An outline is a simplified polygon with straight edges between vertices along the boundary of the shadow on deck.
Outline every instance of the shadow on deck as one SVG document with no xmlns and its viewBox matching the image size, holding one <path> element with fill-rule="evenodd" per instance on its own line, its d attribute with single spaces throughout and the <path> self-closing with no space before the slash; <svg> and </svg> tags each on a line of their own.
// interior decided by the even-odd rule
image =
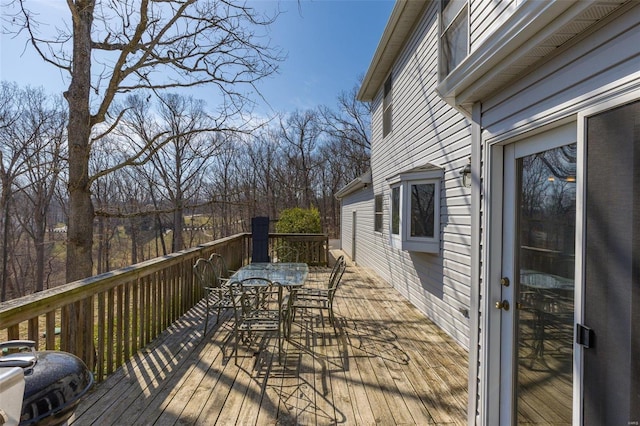
<svg viewBox="0 0 640 426">
<path fill-rule="evenodd" d="M 162 425 L 185 424 L 273 424 L 284 425 L 345 424 L 355 425 L 374 424 L 466 424 L 468 356 L 464 350 L 381 279 L 364 267 L 349 266 L 343 278 L 345 282 L 336 297 L 337 334 L 326 319 L 311 313 L 296 318 L 290 341 L 286 342 L 283 363 L 278 363 L 276 338 L 267 339 L 259 352 L 240 351 L 237 366 L 231 355 L 231 343 L 225 346 L 231 332 L 230 314 L 226 314 L 202 339 L 204 308 L 200 305 L 191 310 L 104 382 L 99 384 L 80 405 L 70 423 L 74 425 L 151 424 Z M 310 280 L 324 280 L 328 275 L 329 269 L 312 269 Z"/>
</svg>

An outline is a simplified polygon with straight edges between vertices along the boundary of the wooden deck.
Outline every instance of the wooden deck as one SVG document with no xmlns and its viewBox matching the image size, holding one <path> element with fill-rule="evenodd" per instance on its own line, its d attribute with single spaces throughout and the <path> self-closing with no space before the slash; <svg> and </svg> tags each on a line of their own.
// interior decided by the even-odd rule
<svg viewBox="0 0 640 426">
<path fill-rule="evenodd" d="M 446 335 L 387 284 L 367 269 L 349 265 L 336 298 L 337 335 L 326 318 L 311 314 L 296 318 L 290 341 L 286 342 L 283 363 L 278 363 L 276 338 L 268 338 L 259 352 L 241 350 L 237 365 L 231 356 L 231 343 L 224 345 L 231 331 L 229 315 L 223 316 L 218 325 L 211 328 L 203 340 L 203 310 L 200 306 L 192 310 L 104 382 L 100 383 L 80 405 L 69 424 L 76 425 L 188 424 L 315 425 L 343 424 L 354 425 L 466 424 L 468 359 L 466 351 Z M 312 269 L 310 280 L 322 280 L 328 276 L 328 269 Z"/>
</svg>

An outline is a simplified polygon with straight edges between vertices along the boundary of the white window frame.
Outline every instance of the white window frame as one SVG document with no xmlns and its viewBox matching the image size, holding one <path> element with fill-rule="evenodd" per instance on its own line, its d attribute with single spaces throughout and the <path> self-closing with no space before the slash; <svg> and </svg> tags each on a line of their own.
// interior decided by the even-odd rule
<svg viewBox="0 0 640 426">
<path fill-rule="evenodd" d="M 440 0 L 439 27 L 439 73 L 440 81 L 444 80 L 469 54 L 470 21 L 469 12 L 469 4 L 468 0 L 447 0 L 447 6 L 444 5 L 444 0 Z M 460 58 L 456 61 L 449 55 L 445 55 L 445 52 L 451 52 L 456 51 L 456 47 L 462 47 L 457 45 L 454 46 L 455 40 L 453 41 L 448 38 L 455 28 L 455 24 L 463 18 L 465 34 L 464 40 L 466 53 L 464 57 Z"/>
<path fill-rule="evenodd" d="M 387 136 L 392 132 L 393 126 L 393 83 L 392 74 L 390 74 L 385 81 L 383 88 L 383 139 Z"/>
<path fill-rule="evenodd" d="M 374 232 L 379 233 L 383 233 L 384 211 L 384 201 L 383 194 L 379 193 L 374 195 Z M 381 208 L 378 211 L 378 207 Z M 378 206 L 378 201 L 380 205 Z M 378 225 L 379 222 L 379 227 Z"/>
<path fill-rule="evenodd" d="M 397 248 L 401 248 L 401 234 L 403 217 L 402 213 L 402 209 L 403 193 L 401 184 L 396 183 L 390 187 L 389 204 L 389 234 L 391 239 L 391 243 L 393 247 Z M 398 233 L 394 232 L 394 221 L 395 217 L 394 210 L 394 191 L 396 188 L 399 192 L 398 193 L 399 197 L 398 216 Z"/>
<path fill-rule="evenodd" d="M 421 167 L 404 172 L 394 176 L 387 181 L 390 186 L 390 196 L 389 211 L 390 215 L 389 228 L 391 246 L 397 249 L 416 252 L 440 253 L 440 213 L 442 181 L 444 174 L 443 169 L 430 165 L 426 167 Z M 420 184 L 434 185 L 434 212 L 433 237 L 423 237 L 411 236 L 411 187 Z M 393 188 L 398 188 L 400 192 L 399 230 L 398 234 L 393 234 Z"/>
</svg>

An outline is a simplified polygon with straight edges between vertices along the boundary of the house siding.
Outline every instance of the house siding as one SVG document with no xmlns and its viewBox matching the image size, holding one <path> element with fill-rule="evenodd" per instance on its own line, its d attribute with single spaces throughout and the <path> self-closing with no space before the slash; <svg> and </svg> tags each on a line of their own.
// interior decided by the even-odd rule
<svg viewBox="0 0 640 426">
<path fill-rule="evenodd" d="M 353 228 L 353 213 L 356 212 L 356 226 L 357 230 L 356 241 L 356 263 L 362 264 L 361 259 L 367 258 L 367 252 L 366 247 L 372 244 L 372 240 L 371 236 L 374 229 L 374 214 L 373 191 L 370 185 L 346 196 L 342 201 L 341 212 L 341 246 L 346 255 L 353 259 L 353 246 L 352 242 Z"/>
<path fill-rule="evenodd" d="M 499 93 L 483 102 L 482 124 L 485 130 L 484 141 L 489 143 L 496 139 L 504 138 L 543 124 L 547 124 L 571 116 L 595 103 L 600 102 L 619 86 L 627 85 L 631 80 L 637 80 L 640 69 L 640 4 L 636 3 L 631 8 L 625 9 L 624 13 L 618 12 L 577 41 L 566 46 L 537 69 Z"/>
<path fill-rule="evenodd" d="M 522 1 L 512 0 L 498 0 L 496 1 L 470 1 L 469 8 L 469 20 L 470 26 L 469 35 L 471 52 L 481 47 L 483 43 L 489 35 L 496 31 Z"/>
<path fill-rule="evenodd" d="M 632 1 L 622 5 L 618 1 L 553 3 L 555 8 L 540 8 L 538 4 L 521 0 L 469 0 L 469 46 L 474 58 L 462 64 L 450 81 L 440 82 L 439 90 L 468 114 L 473 112 L 473 121 L 445 102 L 436 92 L 438 69 L 438 2 L 430 2 L 397 56 L 391 69 L 393 77 L 393 130 L 386 138 L 382 138 L 382 93 L 380 87 L 372 102 L 372 187 L 368 194 L 353 194 L 351 201 L 343 200 L 343 221 L 351 221 L 351 208 L 369 210 L 370 229 L 361 225 L 365 217 L 358 212 L 357 263 L 371 267 L 464 347 L 470 347 L 469 398 L 469 424 L 497 424 L 500 388 L 493 380 L 503 374 L 499 351 L 501 347 L 500 324 L 487 318 L 498 318 L 492 305 L 501 290 L 499 274 L 502 249 L 502 186 L 502 158 L 492 156 L 493 146 L 507 144 L 531 135 L 554 137 L 547 130 L 575 133 L 578 113 L 616 98 L 640 98 L 640 3 Z M 444 168 L 440 203 L 441 237 L 440 251 L 436 254 L 403 251 L 391 247 L 389 231 L 389 178 L 427 162 Z M 473 144 L 474 190 L 473 209 L 469 190 L 461 186 L 460 170 L 472 153 Z M 374 194 L 383 194 L 384 206 L 383 233 L 373 232 Z M 495 60 L 496 74 L 487 74 L 483 61 L 486 53 Z M 515 21 L 533 23 L 528 32 L 519 32 Z M 492 176 L 489 161 L 501 163 L 496 170 L 500 176 Z M 351 237 L 351 229 L 347 227 L 342 239 Z M 471 310 L 471 321 L 465 314 L 464 309 Z M 520 47 L 522 56 L 511 54 Z"/>
<path fill-rule="evenodd" d="M 470 124 L 468 120 L 442 100 L 435 90 L 437 85 L 438 57 L 438 3 L 431 3 L 392 68 L 393 84 L 393 129 L 387 137 L 382 138 L 382 87 L 372 103 L 372 187 L 369 201 L 359 198 L 362 194 L 353 194 L 343 199 L 342 216 L 343 220 L 342 239 L 344 251 L 351 252 L 351 216 L 354 209 L 358 210 L 357 241 L 357 264 L 370 267 L 397 289 L 412 303 L 464 347 L 468 349 L 469 335 L 469 320 L 466 314 L 469 308 L 470 284 L 470 190 L 463 188 L 459 171 L 466 165 L 470 154 Z M 433 254 L 403 251 L 391 247 L 389 231 L 389 186 L 387 179 L 401 172 L 428 163 L 444 168 L 440 200 L 441 240 L 439 253 Z M 383 233 L 373 231 L 374 208 L 373 195 L 383 193 Z"/>
<path fill-rule="evenodd" d="M 619 10 L 568 44 L 526 75 L 481 102 L 482 150 L 487 153 L 491 145 L 508 143 L 522 136 L 569 123 L 576 123 L 577 113 L 623 94 L 636 93 L 640 98 L 640 43 L 640 3 L 630 3 L 624 8 Z M 482 355 L 487 350 L 481 343 L 488 341 L 485 336 L 487 331 L 481 327 L 477 357 L 481 360 L 478 372 L 478 401 L 489 401 L 495 395 L 489 395 L 488 387 L 480 381 L 491 373 L 490 360 Z M 487 407 L 480 402 L 476 410 L 478 424 L 483 424 L 489 414 L 482 410 Z M 480 247 L 480 259 L 489 260 L 491 248 L 482 243 Z M 483 209 L 482 236 L 489 234 L 487 215 Z M 491 182 L 490 170 L 483 165 L 481 173 L 484 181 Z M 480 297 L 485 299 L 491 283 L 480 285 Z M 486 264 L 482 264 L 480 277 L 486 277 Z M 483 191 L 480 195 L 484 200 L 489 194 Z M 480 319 L 489 313 L 480 311 Z"/>
</svg>

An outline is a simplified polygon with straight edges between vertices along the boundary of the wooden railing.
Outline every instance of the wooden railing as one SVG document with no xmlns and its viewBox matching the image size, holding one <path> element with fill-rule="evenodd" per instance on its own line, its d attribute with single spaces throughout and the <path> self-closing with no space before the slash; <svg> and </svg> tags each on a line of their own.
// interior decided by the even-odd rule
<svg viewBox="0 0 640 426">
<path fill-rule="evenodd" d="M 271 233 L 269 236 L 269 243 L 270 249 L 286 244 L 296 249 L 299 255 L 299 260 L 312 266 L 322 266 L 328 264 L 329 251 L 328 242 L 328 236 L 323 234 L 304 234 L 282 233 Z"/>
<path fill-rule="evenodd" d="M 206 257 L 215 252 L 223 254 L 230 269 L 236 269 L 250 261 L 251 245 L 251 234 L 243 233 L 168 255 L 88 278 L 24 297 L 0 303 L 0 341 L 22 339 L 35 340 L 38 349 L 63 349 L 82 357 L 86 364 L 92 366 L 97 381 L 101 381 L 201 300 L 204 292 L 194 281 L 192 266 L 198 257 Z M 326 235 L 306 234 L 270 234 L 270 246 L 275 246 L 283 240 L 305 245 L 309 249 L 300 260 L 315 265 L 328 263 L 328 239 Z"/>
</svg>

